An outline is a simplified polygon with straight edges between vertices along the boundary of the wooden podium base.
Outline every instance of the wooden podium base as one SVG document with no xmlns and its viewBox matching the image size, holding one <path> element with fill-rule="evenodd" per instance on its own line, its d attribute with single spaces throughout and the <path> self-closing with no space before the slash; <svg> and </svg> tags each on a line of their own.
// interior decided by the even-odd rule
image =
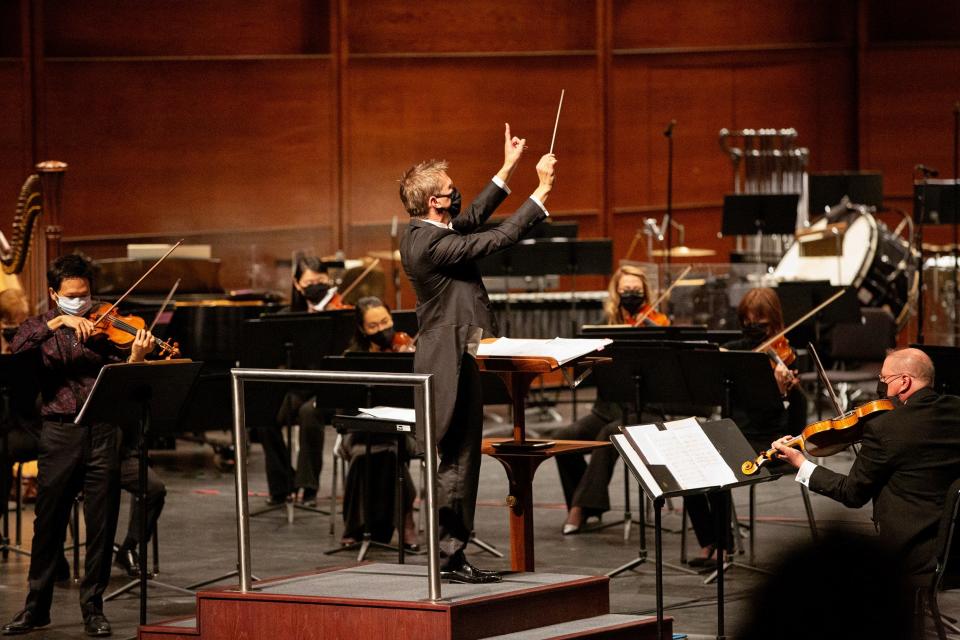
<svg viewBox="0 0 960 640">
<path fill-rule="evenodd" d="M 536 638 L 656 639 L 656 618 L 609 614 L 609 582 L 608 578 L 554 574 L 507 574 L 499 584 L 475 585 L 443 583 L 443 602 L 425 601 L 427 587 L 426 566 L 369 564 L 259 582 L 250 593 L 227 589 L 197 593 L 197 617 L 144 626 L 139 629 L 139 640 L 233 640 L 237 638 L 281 638 L 295 640 L 314 638 L 366 638 L 464 640 L 491 639 L 536 628 Z M 671 628 L 669 623 L 663 638 L 669 640 Z"/>
</svg>

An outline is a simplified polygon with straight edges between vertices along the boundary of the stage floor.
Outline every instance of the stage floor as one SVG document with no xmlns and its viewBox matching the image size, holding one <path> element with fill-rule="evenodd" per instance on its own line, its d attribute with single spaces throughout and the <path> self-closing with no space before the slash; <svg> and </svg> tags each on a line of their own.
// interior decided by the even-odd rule
<svg viewBox="0 0 960 640">
<path fill-rule="evenodd" d="M 167 484 L 166 508 L 160 522 L 161 580 L 178 586 L 229 573 L 236 566 L 236 528 L 234 516 L 232 474 L 218 472 L 209 447 L 181 443 L 177 451 L 155 452 L 155 468 Z M 538 471 L 534 485 L 537 570 L 549 574 L 601 575 L 637 557 L 638 525 L 633 526 L 630 542 L 624 543 L 622 525 L 566 537 L 559 533 L 566 514 L 555 463 L 547 462 Z M 253 573 L 262 577 L 290 575 L 316 568 L 353 564 L 356 555 L 345 553 L 328 556 L 321 552 L 339 544 L 341 521 L 333 538 L 328 534 L 329 518 L 297 509 L 294 524 L 288 524 L 284 512 L 276 511 L 251 520 Z M 810 541 L 798 485 L 788 477 L 758 487 L 757 563 L 768 570 L 787 555 L 794 544 Z M 703 578 L 669 570 L 665 570 L 664 591 L 667 613 L 675 618 L 674 630 L 694 637 L 712 635 L 716 630 L 715 586 L 703 584 Z M 508 553 L 509 534 L 505 499 L 507 482 L 501 465 L 488 457 L 483 461 L 476 525 L 478 537 Z M 651 614 L 655 605 L 653 562 L 611 580 L 611 612 Z M 726 575 L 726 632 L 732 636 L 748 615 L 752 591 L 764 583 L 765 575 L 734 566 Z M 25 637 L 55 639 L 84 638 L 76 586 L 56 589 L 51 626 Z M 867 536 L 873 531 L 870 506 L 854 511 L 820 496 L 812 497 L 821 532 L 839 529 Z M 26 592 L 29 559 L 12 555 L 7 562 L 0 561 L 0 618 L 5 622 L 21 608 Z M 148 616 L 150 622 L 193 615 L 195 598 L 151 589 Z M 133 636 L 139 612 L 136 590 L 106 604 L 105 613 L 114 626 L 114 638 Z M 255 509 L 264 502 L 266 490 L 262 452 L 257 444 L 251 448 L 251 507 Z M 621 519 L 624 502 L 622 468 L 619 464 L 609 488 L 613 509 L 604 516 L 604 523 Z M 509 570 L 509 558 L 497 559 L 471 545 L 470 559 L 481 568 Z M 680 564 L 680 535 L 668 532 L 664 534 L 665 562 Z M 960 617 L 960 591 L 940 595 L 943 612 Z M 329 493 L 332 429 L 326 439 L 327 452 L 320 495 Z M 558 427 L 569 420 L 569 405 L 560 407 L 564 422 L 537 422 L 534 416 L 527 418 L 530 429 Z M 733 492 L 739 517 L 747 517 L 747 490 Z M 396 553 L 373 550 L 367 560 L 383 563 L 396 562 Z M 679 529 L 679 501 L 674 512 L 664 511 L 664 527 Z M 829 460 L 829 466 L 843 472 L 852 460 L 843 454 Z M 25 514 L 24 543 L 28 548 L 32 530 L 32 509 Z M 507 435 L 506 428 L 488 420 L 488 435 Z M 125 531 L 129 498 L 125 495 L 118 537 Z M 698 550 L 692 531 L 688 534 L 688 553 L 692 558 Z M 111 589 L 120 587 L 128 581 L 115 569 Z M 458 587 L 444 584 L 444 595 L 456 597 Z M 411 564 L 423 564 L 424 556 L 407 556 Z M 630 495 L 636 512 L 637 492 L 633 484 Z M 585 402 L 578 407 L 581 415 L 591 406 Z M 649 529 L 648 547 L 652 549 L 654 537 Z"/>
</svg>

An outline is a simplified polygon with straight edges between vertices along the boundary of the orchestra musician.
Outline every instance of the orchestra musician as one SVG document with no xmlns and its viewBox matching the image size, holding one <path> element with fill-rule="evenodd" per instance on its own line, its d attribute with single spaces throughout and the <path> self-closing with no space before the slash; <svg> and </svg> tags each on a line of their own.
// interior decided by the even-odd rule
<svg viewBox="0 0 960 640">
<path fill-rule="evenodd" d="M 909 348 L 892 352 L 883 362 L 877 387 L 877 396 L 891 399 L 895 408 L 865 423 L 860 451 L 848 474 L 842 474 L 807 460 L 802 452 L 784 445 L 791 438 L 787 436 L 772 442 L 778 457 L 798 470 L 796 480 L 813 491 L 838 501 L 851 508 L 859 508 L 872 499 L 874 504 L 874 522 L 879 532 L 879 541 L 904 562 L 904 569 L 915 578 L 917 586 L 925 586 L 936 567 L 935 558 L 937 535 L 947 489 L 960 475 L 960 397 L 938 394 L 933 389 L 935 370 L 929 356 L 917 349 Z"/>
<path fill-rule="evenodd" d="M 336 286 L 332 281 L 326 264 L 320 259 L 314 256 L 298 256 L 295 260 L 292 281 L 291 300 L 288 312 L 300 312 L 307 311 L 311 312 L 320 311 L 332 308 L 342 308 L 342 303 Z"/>
<path fill-rule="evenodd" d="M 374 541 L 388 543 L 392 537 L 395 523 L 395 510 L 394 490 L 396 480 L 397 444 L 395 436 L 381 438 L 370 434 L 370 462 L 366 456 L 366 437 L 348 433 L 344 438 L 342 448 L 349 465 L 344 491 L 343 516 L 345 525 L 342 544 L 352 544 L 362 537 L 364 530 L 364 497 L 369 490 L 368 530 Z M 392 317 L 386 305 L 378 297 L 370 296 L 357 300 L 355 333 L 347 352 L 406 353 L 416 351 L 414 339 L 404 332 L 394 330 Z M 416 493 L 408 467 L 404 462 L 402 499 L 406 502 L 403 541 L 409 550 L 417 550 L 417 533 L 413 517 L 413 505 Z M 369 471 L 370 487 L 365 487 L 367 463 L 371 465 Z M 406 451 L 416 450 L 416 442 L 409 442 Z"/>
<path fill-rule="evenodd" d="M 41 361 L 42 426 L 40 441 L 38 492 L 29 577 L 29 591 L 24 609 L 2 628 L 5 635 L 24 633 L 49 624 L 56 566 L 62 551 L 70 511 L 75 497 L 82 488 L 86 532 L 85 574 L 80 587 L 80 602 L 86 634 L 93 636 L 110 635 L 111 627 L 103 612 L 102 596 L 110 577 L 111 554 L 119 507 L 119 429 L 110 423 L 87 426 L 73 423 L 103 364 L 118 362 L 141 362 L 156 344 L 149 330 L 138 330 L 127 354 L 99 334 L 95 324 L 85 316 L 93 306 L 91 295 L 94 271 L 90 262 L 77 254 L 58 257 L 48 271 L 47 278 L 53 309 L 25 320 L 10 343 L 12 352 L 35 352 Z"/>
<path fill-rule="evenodd" d="M 800 391 L 795 373 L 779 362 L 770 368 L 787 405 L 775 410 L 763 412 L 750 412 L 734 407 L 732 417 L 751 446 L 758 452 L 766 450 L 770 439 L 784 432 L 789 432 L 792 426 L 801 428 L 805 422 L 806 410 L 805 400 Z M 722 346 L 729 350 L 752 350 L 782 331 L 784 326 L 781 304 L 775 290 L 770 288 L 757 288 L 747 291 L 738 306 L 737 312 L 743 336 Z M 709 567 L 713 565 L 712 557 L 717 545 L 714 513 L 729 513 L 729 491 L 685 497 L 685 504 L 701 550 L 700 556 L 690 559 L 689 565 L 695 567 Z M 732 532 L 730 532 L 725 549 L 732 550 Z"/>
<path fill-rule="evenodd" d="M 618 459 L 616 451 L 610 446 L 591 451 L 588 464 L 584 455 L 575 453 L 555 457 L 568 511 L 562 530 L 563 535 L 577 534 L 588 519 L 594 517 L 600 518 L 610 507 L 608 486 Z M 669 318 L 650 308 L 650 288 L 645 273 L 637 266 L 624 264 L 612 275 L 608 288 L 608 297 L 604 304 L 605 319 L 609 325 L 636 324 L 636 320 L 645 313 L 644 326 L 669 326 Z M 620 406 L 598 398 L 589 414 L 570 425 L 553 431 L 550 437 L 566 440 L 586 440 L 609 441 L 611 435 L 619 433 L 619 427 L 628 420 Z"/>
<path fill-rule="evenodd" d="M 424 161 L 406 170 L 400 181 L 400 198 L 411 219 L 400 245 L 401 262 L 418 298 L 417 313 L 420 329 L 415 357 L 415 372 L 434 374 L 436 431 L 441 457 L 437 474 L 440 534 L 441 578 L 471 583 L 500 581 L 497 572 L 479 570 L 467 561 L 464 550 L 472 532 L 479 478 L 482 429 L 482 400 L 479 371 L 475 357 L 482 335 L 496 335 L 495 324 L 476 260 L 518 242 L 523 234 L 549 215 L 543 205 L 554 184 L 554 154 L 545 154 L 536 165 L 540 185 L 513 215 L 488 231 L 477 231 L 509 193 L 506 186 L 523 152 L 525 140 L 510 135 L 509 124 L 504 127 L 504 165 L 466 210 L 461 213 L 461 194 L 447 173 L 446 161 Z"/>
</svg>

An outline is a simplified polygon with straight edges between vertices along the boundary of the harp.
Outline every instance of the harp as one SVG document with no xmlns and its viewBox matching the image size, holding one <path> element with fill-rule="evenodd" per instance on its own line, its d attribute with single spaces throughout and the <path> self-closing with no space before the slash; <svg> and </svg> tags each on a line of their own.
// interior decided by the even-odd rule
<svg viewBox="0 0 960 640">
<path fill-rule="evenodd" d="M 68 164 L 58 161 L 45 161 L 36 165 L 37 172 L 28 177 L 21 188 L 13 223 L 13 230 L 9 241 L 0 232 L 0 261 L 4 274 L 12 276 L 20 275 L 23 290 L 34 311 L 39 312 L 44 310 L 47 302 L 45 273 L 48 260 L 59 256 L 62 230 L 60 223 L 60 210 L 62 202 L 62 180 Z"/>
</svg>

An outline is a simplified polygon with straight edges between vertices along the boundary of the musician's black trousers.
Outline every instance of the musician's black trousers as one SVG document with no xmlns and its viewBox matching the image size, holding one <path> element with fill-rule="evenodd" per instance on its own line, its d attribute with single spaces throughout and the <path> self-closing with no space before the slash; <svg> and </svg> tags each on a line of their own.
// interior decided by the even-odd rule
<svg viewBox="0 0 960 640">
<path fill-rule="evenodd" d="M 80 605 L 84 616 L 102 611 L 102 595 L 109 581 L 113 543 L 119 508 L 119 432 L 114 426 L 102 424 L 91 427 L 56 421 L 44 421 L 40 437 L 38 492 L 29 578 L 29 592 L 25 606 L 41 617 L 48 613 L 51 605 L 57 561 L 62 555 L 66 530 L 75 496 L 82 490 L 84 494 L 83 506 L 86 529 L 85 573 L 80 588 Z"/>
<path fill-rule="evenodd" d="M 136 550 L 140 540 L 140 528 L 141 506 L 139 480 L 139 454 L 135 451 L 126 451 L 120 464 L 120 480 L 121 488 L 131 494 L 131 503 L 129 521 L 126 536 L 120 547 Z M 154 533 L 165 502 L 166 491 L 164 483 L 148 465 L 147 470 L 146 501 L 147 529 L 145 539 L 149 542 Z"/>
<path fill-rule="evenodd" d="M 588 464 L 584 455 L 575 453 L 555 457 L 568 510 L 576 505 L 586 510 L 586 516 L 600 515 L 610 509 L 610 503 L 608 486 L 619 457 L 613 447 L 605 447 L 592 450 Z M 564 428 L 555 430 L 551 435 L 557 439 L 609 441 L 611 435 L 618 433 L 622 420 L 609 421 L 605 415 L 592 411 L 576 422 Z"/>
<path fill-rule="evenodd" d="M 284 439 L 282 426 L 258 427 L 257 434 L 264 451 L 268 490 L 273 499 L 281 499 L 295 492 L 297 488 L 318 490 L 321 470 L 327 415 L 316 408 L 314 398 L 297 391 L 292 391 L 286 394 L 278 414 L 278 425 L 300 424 L 299 449 L 296 472 L 290 463 L 290 451 Z"/>
<path fill-rule="evenodd" d="M 463 561 L 463 550 L 468 542 L 473 530 L 480 469 L 483 421 L 482 389 L 479 369 L 475 359 L 465 352 L 462 357 L 455 405 L 450 425 L 438 444 L 440 459 L 437 474 L 439 517 L 439 541 L 442 568 L 457 568 Z"/>
</svg>

